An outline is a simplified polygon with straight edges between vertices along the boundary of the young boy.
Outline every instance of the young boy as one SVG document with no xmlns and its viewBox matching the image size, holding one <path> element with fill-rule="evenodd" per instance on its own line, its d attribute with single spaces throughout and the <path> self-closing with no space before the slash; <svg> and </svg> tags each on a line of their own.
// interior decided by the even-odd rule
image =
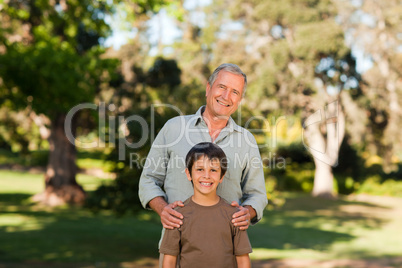
<svg viewBox="0 0 402 268">
<path fill-rule="evenodd" d="M 186 172 L 188 180 L 192 182 L 194 189 L 194 195 L 185 201 L 183 207 L 176 208 L 184 217 L 182 227 L 172 230 L 166 229 L 159 251 L 164 254 L 163 263 L 164 268 L 175 268 L 179 261 L 179 267 L 185 268 L 209 267 L 235 267 L 244 268 L 251 267 L 249 255 L 252 251 L 246 231 L 241 231 L 231 223 L 232 216 L 238 209 L 233 207 L 217 195 L 217 187 L 222 181 L 227 168 L 227 162 L 226 155 L 220 147 L 212 143 L 204 142 L 196 145 L 189 151 L 186 157 Z"/>
</svg>

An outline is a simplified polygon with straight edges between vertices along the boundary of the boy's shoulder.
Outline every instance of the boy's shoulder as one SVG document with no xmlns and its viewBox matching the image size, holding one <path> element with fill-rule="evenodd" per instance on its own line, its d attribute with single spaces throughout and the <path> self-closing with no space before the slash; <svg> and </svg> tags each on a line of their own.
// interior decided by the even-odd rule
<svg viewBox="0 0 402 268">
<path fill-rule="evenodd" d="M 238 211 L 240 210 L 236 207 L 231 206 L 229 202 L 223 198 L 221 196 L 217 208 L 218 208 L 232 214 Z M 191 201 L 191 197 L 189 198 L 183 202 L 184 206 L 185 207 L 179 207 L 179 206 L 175 208 L 174 209 L 179 212 L 185 212 L 189 210 L 197 209 L 197 206 L 194 206 L 195 202 Z"/>
<path fill-rule="evenodd" d="M 228 201 L 221 197 L 221 205 L 222 207 L 230 212 L 234 213 L 240 210 L 236 207 L 233 207 Z"/>
<path fill-rule="evenodd" d="M 186 211 L 189 207 L 189 203 L 191 206 L 191 197 L 189 198 L 184 201 L 183 200 L 184 207 L 182 207 L 178 206 L 173 209 L 181 213 L 184 211 Z"/>
</svg>

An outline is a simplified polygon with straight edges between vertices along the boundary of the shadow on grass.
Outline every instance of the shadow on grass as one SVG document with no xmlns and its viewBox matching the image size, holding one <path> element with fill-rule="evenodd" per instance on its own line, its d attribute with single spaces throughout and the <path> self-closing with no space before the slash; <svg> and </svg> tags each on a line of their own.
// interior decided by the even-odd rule
<svg viewBox="0 0 402 268">
<path fill-rule="evenodd" d="M 261 222 L 249 229 L 249 235 L 253 248 L 261 248 L 282 250 L 305 249 L 310 249 L 323 252 L 327 251 L 333 243 L 341 241 L 350 241 L 356 238 L 353 234 L 355 229 L 380 229 L 388 220 L 378 216 L 379 215 L 374 212 L 388 210 L 388 207 L 381 206 L 368 203 L 349 201 L 340 199 L 336 200 L 332 200 L 322 199 L 300 194 L 288 196 L 285 204 L 282 208 L 271 211 L 266 211 Z M 365 257 L 362 251 L 360 257 Z"/>
<path fill-rule="evenodd" d="M 13 262 L 82 262 L 97 263 L 108 262 L 112 263 L 131 262 L 144 258 L 158 258 L 157 245 L 161 230 L 161 225 L 152 214 L 146 212 L 136 216 L 128 216 L 117 218 L 113 214 L 101 213 L 95 215 L 91 212 L 78 207 L 51 209 L 42 208 L 29 202 L 30 194 L 0 194 L 0 260 L 1 264 Z"/>
<path fill-rule="evenodd" d="M 51 267 L 44 264 L 51 264 L 55 267 L 87 267 L 127 267 L 121 263 L 133 263 L 137 261 L 149 259 L 156 261 L 158 256 L 157 243 L 160 237 L 161 225 L 158 218 L 154 213 L 144 212 L 135 216 L 128 216 L 117 218 L 113 214 L 103 213 L 95 215 L 87 210 L 78 207 L 51 209 L 41 208 L 29 202 L 30 194 L 0 194 L 0 267 L 18 267 L 12 265 L 28 263 L 33 267 L 41 267 L 32 264 L 44 263 L 43 267 Z M 335 243 L 339 241 L 351 241 L 356 238 L 353 234 L 355 229 L 380 229 L 388 220 L 377 216 L 390 208 L 367 203 L 342 200 L 323 200 L 300 194 L 288 196 L 286 204 L 281 208 L 274 211 L 266 211 L 262 221 L 249 229 L 249 235 L 253 248 L 284 250 L 310 249 L 320 252 L 325 252 Z M 356 252 L 350 252 L 347 257 L 366 258 L 372 256 L 367 252 Z M 64 263 L 59 266 L 54 263 Z M 11 262 L 11 266 L 4 265 Z"/>
</svg>

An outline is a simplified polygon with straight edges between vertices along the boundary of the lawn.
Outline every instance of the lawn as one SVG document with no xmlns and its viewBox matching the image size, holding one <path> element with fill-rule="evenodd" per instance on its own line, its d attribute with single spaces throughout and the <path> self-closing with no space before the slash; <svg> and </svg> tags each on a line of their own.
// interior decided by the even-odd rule
<svg viewBox="0 0 402 268">
<path fill-rule="evenodd" d="M 119 218 L 105 211 L 96 215 L 80 207 L 67 207 L 52 209 L 41 207 L 30 202 L 30 197 L 43 189 L 42 175 L 0 170 L 0 267 L 143 267 L 153 267 L 157 262 L 157 244 L 162 226 L 154 213 L 145 211 L 138 215 L 129 215 Z M 249 235 L 254 251 L 251 256 L 253 260 L 253 267 L 368 267 L 368 264 L 378 264 L 372 267 L 401 267 L 402 237 L 399 230 L 402 225 L 402 198 L 361 195 L 333 200 L 315 199 L 305 194 L 283 193 L 287 203 L 282 207 L 271 211 L 266 211 L 262 221 L 249 229 Z M 88 190 L 93 190 L 102 181 L 94 177 L 79 175 L 77 180 Z"/>
</svg>

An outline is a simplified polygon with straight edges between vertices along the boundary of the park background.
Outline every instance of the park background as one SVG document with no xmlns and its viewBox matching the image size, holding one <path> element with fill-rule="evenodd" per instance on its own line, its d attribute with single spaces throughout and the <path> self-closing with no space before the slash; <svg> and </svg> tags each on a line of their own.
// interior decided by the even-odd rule
<svg viewBox="0 0 402 268">
<path fill-rule="evenodd" d="M 161 226 L 157 214 L 141 209 L 138 198 L 138 181 L 142 166 L 133 164 L 133 159 L 143 160 L 148 153 L 152 139 L 167 120 L 177 115 L 194 113 L 205 101 L 205 86 L 210 73 L 223 62 L 237 63 L 248 76 L 247 94 L 234 120 L 254 133 L 264 161 L 268 206 L 260 223 L 248 230 L 254 251 L 251 255 L 254 267 L 401 267 L 402 237 L 402 169 L 401 101 L 402 87 L 402 2 L 397 0 L 297 0 L 198 1 L 154 0 L 146 1 L 0 0 L 0 267 L 154 267 L 157 261 L 157 247 Z M 74 145 L 66 137 L 65 122 L 69 122 L 67 129 L 75 139 Z"/>
</svg>

